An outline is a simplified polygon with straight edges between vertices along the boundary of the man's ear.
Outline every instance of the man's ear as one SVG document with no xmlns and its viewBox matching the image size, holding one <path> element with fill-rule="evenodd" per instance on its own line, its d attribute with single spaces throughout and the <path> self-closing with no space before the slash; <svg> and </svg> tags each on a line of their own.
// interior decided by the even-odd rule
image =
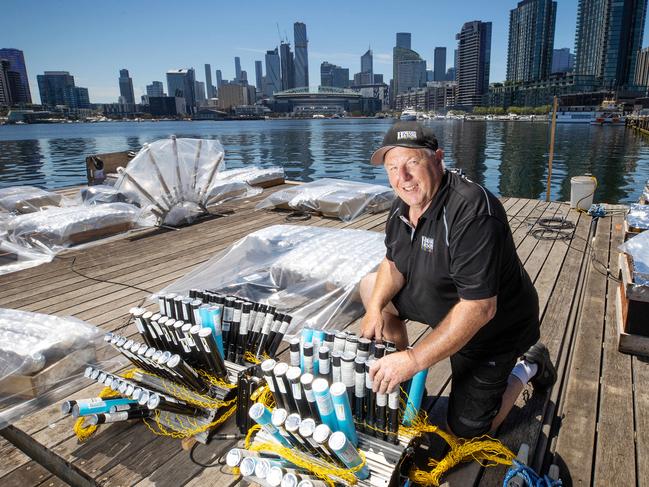
<svg viewBox="0 0 649 487">
<path fill-rule="evenodd" d="M 444 152 L 443 150 L 438 148 L 435 152 L 435 156 L 437 161 L 441 162 L 443 160 Z"/>
</svg>

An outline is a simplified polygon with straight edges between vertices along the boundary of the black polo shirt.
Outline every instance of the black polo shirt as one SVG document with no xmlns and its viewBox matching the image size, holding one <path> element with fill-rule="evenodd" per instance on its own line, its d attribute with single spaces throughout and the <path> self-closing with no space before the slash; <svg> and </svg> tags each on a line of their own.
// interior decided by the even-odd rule
<svg viewBox="0 0 649 487">
<path fill-rule="evenodd" d="M 533 285 L 517 255 L 505 210 L 499 200 L 481 186 L 456 173 L 445 171 L 440 187 L 429 207 L 420 218 L 415 229 L 408 221 L 409 207 L 398 197 L 393 205 L 386 226 L 386 256 L 406 278 L 406 284 L 393 300 L 403 317 L 436 326 L 460 299 L 477 300 L 497 296 L 497 311 L 495 317 L 475 334 L 462 351 L 498 353 L 516 350 L 522 353 L 539 339 L 538 297 Z"/>
</svg>

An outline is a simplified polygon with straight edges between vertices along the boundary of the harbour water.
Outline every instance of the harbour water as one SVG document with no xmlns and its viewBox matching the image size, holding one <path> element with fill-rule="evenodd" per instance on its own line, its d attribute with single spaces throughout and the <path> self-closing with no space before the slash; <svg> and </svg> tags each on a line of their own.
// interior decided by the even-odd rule
<svg viewBox="0 0 649 487">
<path fill-rule="evenodd" d="M 29 184 L 45 188 L 55 188 L 86 183 L 85 158 L 88 154 L 137 149 L 143 144 L 174 134 L 179 137 L 218 138 L 224 146 L 227 166 L 233 168 L 248 164 L 284 166 L 288 179 L 307 181 L 323 177 L 331 177 L 388 184 L 383 168 L 371 166 L 368 161 L 373 150 L 379 146 L 385 132 L 393 121 L 376 119 L 338 119 L 334 120 L 287 120 L 208 122 L 113 122 L 107 123 L 0 126 L 0 187 Z M 547 123 L 443 120 L 427 121 L 437 135 L 448 167 L 462 168 L 468 177 L 483 184 L 497 195 L 531 198 L 544 197 L 547 174 L 549 131 Z M 629 203 L 637 200 L 649 175 L 649 140 L 625 127 L 602 127 L 581 125 L 557 125 L 551 194 L 553 199 L 570 200 L 570 177 L 588 173 L 594 174 L 599 182 L 594 201 L 614 203 Z"/>
</svg>

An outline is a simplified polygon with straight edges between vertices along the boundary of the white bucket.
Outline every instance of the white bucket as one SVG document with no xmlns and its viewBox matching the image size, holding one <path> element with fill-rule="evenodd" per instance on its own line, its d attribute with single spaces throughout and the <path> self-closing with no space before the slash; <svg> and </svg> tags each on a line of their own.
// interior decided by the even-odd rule
<svg viewBox="0 0 649 487">
<path fill-rule="evenodd" d="M 570 200 L 571 208 L 574 208 L 584 210 L 588 210 L 592 204 L 594 194 L 597 184 L 597 180 L 592 176 L 577 176 L 571 178 L 571 195 Z"/>
</svg>

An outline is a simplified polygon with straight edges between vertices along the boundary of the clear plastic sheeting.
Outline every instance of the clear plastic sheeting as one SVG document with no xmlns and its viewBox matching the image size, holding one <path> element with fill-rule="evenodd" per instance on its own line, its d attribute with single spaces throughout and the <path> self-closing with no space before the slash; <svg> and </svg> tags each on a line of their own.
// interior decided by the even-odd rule
<svg viewBox="0 0 649 487">
<path fill-rule="evenodd" d="M 336 217 L 344 221 L 350 221 L 365 213 L 374 213 L 389 209 L 395 197 L 393 190 L 383 186 L 343 180 L 325 178 L 308 183 L 298 185 L 275 192 L 258 204 L 256 208 L 269 208 L 273 207 L 315 212 L 330 217 Z"/>
<path fill-rule="evenodd" d="M 11 273 L 37 266 L 49 262 L 54 258 L 53 254 L 36 251 L 14 244 L 3 239 L 2 233 L 0 230 L 0 275 Z"/>
<path fill-rule="evenodd" d="M 77 199 L 78 204 L 90 205 L 114 203 L 130 203 L 126 195 L 111 186 L 105 185 L 96 185 L 94 186 L 90 186 L 80 189 Z"/>
<path fill-rule="evenodd" d="M 380 233 L 361 230 L 341 229 L 285 225 L 276 225 L 255 232 L 238 241 L 184 277 L 158 293 L 163 294 L 172 292 L 187 295 L 190 289 L 209 289 L 242 297 L 274 306 L 281 312 L 292 314 L 293 320 L 287 336 L 295 334 L 304 326 L 326 329 L 340 329 L 364 313 L 358 292 L 358 285 L 363 276 L 375 270 L 385 255 L 384 236 Z"/>
<path fill-rule="evenodd" d="M 74 318 L 62 318 L 43 314 L 0 308 L 0 429 L 23 415 L 52 403 L 64 397 L 78 385 L 73 379 L 88 365 L 97 361 L 97 349 L 101 342 L 103 334 L 99 329 Z"/>
<path fill-rule="evenodd" d="M 628 254 L 633 258 L 633 283 L 636 285 L 634 291 L 649 297 L 649 231 L 644 231 L 628 240 L 618 247 L 619 250 Z"/>
<path fill-rule="evenodd" d="M 12 243 L 17 244 L 26 249 L 38 250 L 48 253 L 54 253 L 68 246 L 85 242 L 95 239 L 128 231 L 137 224 L 140 216 L 141 210 L 135 206 L 124 203 L 115 203 L 102 205 L 58 208 L 54 208 L 34 213 L 16 216 L 7 222 L 7 239 Z"/>
<path fill-rule="evenodd" d="M 145 145 L 129 163 L 126 169 L 120 169 L 115 189 L 126 195 L 131 201 L 136 202 L 147 212 L 155 216 L 159 223 L 170 225 L 181 223 L 190 223 L 199 215 L 207 212 L 207 207 L 232 198 L 219 197 L 219 191 L 230 191 L 230 187 L 217 180 L 216 175 L 223 166 L 224 151 L 218 140 L 178 138 L 173 137 L 160 140 Z M 257 193 L 248 186 L 250 191 L 239 191 L 236 197 L 246 197 Z"/>
<path fill-rule="evenodd" d="M 221 171 L 217 175 L 217 179 L 224 181 L 237 181 L 246 183 L 252 186 L 268 187 L 269 186 L 283 183 L 285 179 L 285 173 L 283 167 L 273 166 L 264 168 L 262 167 L 255 166 Z"/>
<path fill-rule="evenodd" d="M 627 222 L 630 227 L 635 229 L 644 230 L 649 229 L 649 205 L 632 204 L 626 217 Z"/>
<path fill-rule="evenodd" d="M 61 204 L 62 196 L 56 193 L 49 192 L 33 186 L 15 186 L 12 187 L 0 189 L 0 209 L 9 212 L 22 213 L 29 213 L 38 211 L 42 208 L 50 206 L 58 206 Z"/>
</svg>

